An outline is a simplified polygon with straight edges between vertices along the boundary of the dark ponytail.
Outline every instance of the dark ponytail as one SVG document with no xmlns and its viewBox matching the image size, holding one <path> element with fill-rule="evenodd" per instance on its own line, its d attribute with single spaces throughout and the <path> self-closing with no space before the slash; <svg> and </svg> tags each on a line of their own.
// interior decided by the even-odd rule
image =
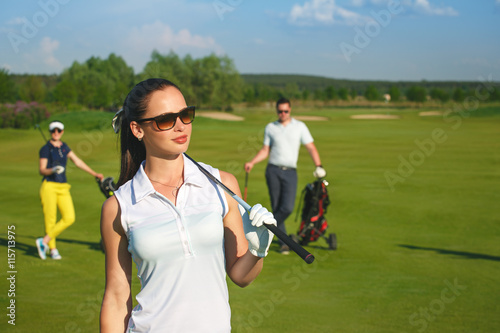
<svg viewBox="0 0 500 333">
<path fill-rule="evenodd" d="M 142 118 L 147 109 L 151 94 L 156 91 L 164 89 L 168 87 L 174 87 L 180 91 L 180 89 L 173 83 L 164 79 L 152 78 L 139 83 L 130 91 L 125 100 L 123 107 L 123 113 L 119 119 L 120 125 L 121 164 L 120 174 L 117 186 L 121 186 L 129 180 L 133 178 L 136 173 L 139 169 L 142 162 L 146 157 L 146 150 L 144 144 L 135 137 L 132 132 L 130 126 L 131 122 Z"/>
</svg>

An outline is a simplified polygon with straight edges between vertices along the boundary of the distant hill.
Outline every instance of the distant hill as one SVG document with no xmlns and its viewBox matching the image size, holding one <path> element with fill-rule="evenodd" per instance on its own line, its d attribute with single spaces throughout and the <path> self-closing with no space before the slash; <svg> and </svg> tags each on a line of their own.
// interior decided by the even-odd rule
<svg viewBox="0 0 500 333">
<path fill-rule="evenodd" d="M 295 83 L 301 91 L 306 90 L 313 91 L 318 90 L 324 90 L 327 86 L 332 86 L 337 89 L 342 87 L 355 90 L 361 93 L 370 85 L 374 85 L 379 91 L 383 92 L 388 91 L 391 86 L 396 86 L 403 91 L 412 86 L 420 86 L 428 89 L 435 88 L 439 88 L 447 90 L 452 90 L 456 88 L 461 88 L 465 90 L 470 90 L 474 89 L 478 86 L 478 82 L 440 81 L 381 81 L 337 79 L 318 76 L 291 74 L 240 74 L 245 83 L 254 85 L 260 84 L 282 89 L 288 84 Z"/>
</svg>

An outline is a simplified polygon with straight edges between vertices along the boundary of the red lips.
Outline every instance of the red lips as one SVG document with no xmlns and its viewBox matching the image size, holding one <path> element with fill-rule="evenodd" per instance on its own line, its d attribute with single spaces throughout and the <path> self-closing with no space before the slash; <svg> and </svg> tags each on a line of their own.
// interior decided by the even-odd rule
<svg viewBox="0 0 500 333">
<path fill-rule="evenodd" d="M 174 139 L 172 140 L 177 143 L 182 144 L 187 142 L 188 137 L 187 135 L 183 135 L 178 137 Z"/>
</svg>

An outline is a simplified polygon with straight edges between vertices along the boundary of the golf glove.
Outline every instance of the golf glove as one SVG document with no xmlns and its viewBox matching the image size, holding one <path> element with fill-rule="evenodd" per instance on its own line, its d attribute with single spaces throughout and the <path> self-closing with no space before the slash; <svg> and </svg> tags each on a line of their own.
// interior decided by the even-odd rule
<svg viewBox="0 0 500 333">
<path fill-rule="evenodd" d="M 317 178 L 322 178 L 326 176 L 326 172 L 324 168 L 321 166 L 317 166 L 314 172 L 313 171 L 313 176 Z"/>
<path fill-rule="evenodd" d="M 62 174 L 65 170 L 66 169 L 62 166 L 59 165 L 52 168 L 53 173 L 60 174 Z"/>
<path fill-rule="evenodd" d="M 267 256 L 269 247 L 273 238 L 273 233 L 266 228 L 263 224 L 272 224 L 276 226 L 277 223 L 272 213 L 260 204 L 256 204 L 251 209 L 250 214 L 240 205 L 238 206 L 242 217 L 245 235 L 249 244 L 249 250 L 254 256 L 263 257 Z"/>
</svg>

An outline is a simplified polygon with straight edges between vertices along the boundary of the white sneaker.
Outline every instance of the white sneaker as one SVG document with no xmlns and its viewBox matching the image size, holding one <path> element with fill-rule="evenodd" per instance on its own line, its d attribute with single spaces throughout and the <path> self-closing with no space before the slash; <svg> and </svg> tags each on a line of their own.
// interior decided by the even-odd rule
<svg viewBox="0 0 500 333">
<path fill-rule="evenodd" d="M 43 242 L 43 238 L 37 238 L 36 240 L 36 244 L 38 252 L 39 255 L 42 260 L 45 260 L 46 258 L 46 252 L 48 247 Z"/>
<path fill-rule="evenodd" d="M 58 260 L 62 259 L 62 258 L 57 249 L 52 249 L 51 252 L 51 258 L 54 260 Z"/>
</svg>

